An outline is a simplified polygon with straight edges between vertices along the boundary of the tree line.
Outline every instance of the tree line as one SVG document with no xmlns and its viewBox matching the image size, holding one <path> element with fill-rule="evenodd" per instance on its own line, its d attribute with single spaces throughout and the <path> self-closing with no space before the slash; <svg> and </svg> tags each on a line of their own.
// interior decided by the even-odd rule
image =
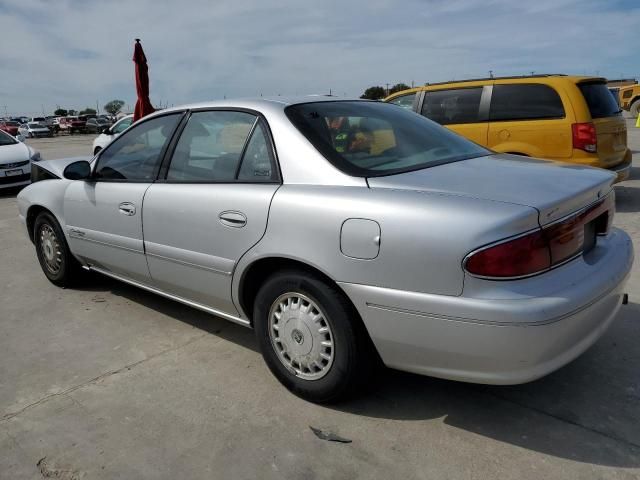
<svg viewBox="0 0 640 480">
<path fill-rule="evenodd" d="M 394 93 L 405 90 L 411 88 L 411 87 L 403 83 L 399 83 L 394 85 L 388 90 L 381 86 L 372 86 L 366 89 L 363 94 L 359 98 L 365 99 L 376 100 L 380 100 Z"/>
<path fill-rule="evenodd" d="M 81 115 L 94 115 L 97 113 L 96 109 L 89 107 L 79 111 L 71 109 L 67 109 L 59 107 L 54 111 L 54 115 L 58 116 Z M 111 100 L 103 106 L 103 110 L 112 115 L 117 115 L 122 109 L 125 104 L 125 102 L 121 100 Z"/>
</svg>

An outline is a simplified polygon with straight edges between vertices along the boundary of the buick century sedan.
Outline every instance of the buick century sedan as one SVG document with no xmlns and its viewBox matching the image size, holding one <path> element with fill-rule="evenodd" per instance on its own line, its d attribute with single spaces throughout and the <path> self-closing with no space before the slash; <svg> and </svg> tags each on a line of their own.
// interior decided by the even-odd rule
<svg viewBox="0 0 640 480">
<path fill-rule="evenodd" d="M 633 252 L 629 235 L 612 226 L 615 207 L 612 173 L 599 169 L 492 152 L 416 114 L 391 104 L 318 97 L 223 101 L 168 109 L 146 117 L 127 129 L 93 158 L 43 161 L 33 165 L 32 184 L 18 195 L 19 211 L 47 279 L 62 287 L 82 280 L 82 269 L 94 271 L 254 329 L 265 361 L 278 380 L 297 395 L 315 402 L 336 401 L 373 382 L 372 375 L 380 361 L 388 367 L 443 378 L 487 384 L 514 384 L 532 381 L 565 365 L 586 350 L 605 332 L 626 300 L 624 286 L 632 266 Z"/>
</svg>

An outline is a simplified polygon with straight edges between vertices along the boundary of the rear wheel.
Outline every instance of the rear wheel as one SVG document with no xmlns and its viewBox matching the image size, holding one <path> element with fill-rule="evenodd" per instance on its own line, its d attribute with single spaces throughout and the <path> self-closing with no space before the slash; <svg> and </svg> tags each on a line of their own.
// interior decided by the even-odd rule
<svg viewBox="0 0 640 480">
<path fill-rule="evenodd" d="M 631 105 L 630 108 L 630 112 L 632 115 L 633 116 L 637 118 L 640 113 L 640 99 L 636 99 Z"/>
<path fill-rule="evenodd" d="M 70 286 L 78 278 L 81 273 L 81 268 L 79 263 L 71 253 L 69 249 L 63 233 L 58 223 L 50 213 L 46 212 L 42 212 L 37 217 L 34 224 L 34 239 L 38 259 L 45 276 L 53 283 L 62 287 Z"/>
<path fill-rule="evenodd" d="M 341 291 L 335 286 L 312 274 L 294 269 L 273 274 L 262 286 L 256 296 L 254 307 L 254 327 L 264 359 L 272 372 L 281 383 L 295 394 L 310 401 L 321 403 L 334 402 L 350 396 L 367 383 L 376 364 L 372 346 L 356 311 Z"/>
</svg>

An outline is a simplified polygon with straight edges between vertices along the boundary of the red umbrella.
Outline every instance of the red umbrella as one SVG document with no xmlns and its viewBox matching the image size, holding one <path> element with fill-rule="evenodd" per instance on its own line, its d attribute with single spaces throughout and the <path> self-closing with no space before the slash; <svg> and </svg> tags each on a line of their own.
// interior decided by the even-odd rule
<svg viewBox="0 0 640 480">
<path fill-rule="evenodd" d="M 139 39 L 136 39 L 134 50 L 133 60 L 135 64 L 135 75 L 137 95 L 137 101 L 135 107 L 133 120 L 134 122 L 147 115 L 154 112 L 155 110 L 150 101 L 149 96 L 149 86 L 148 67 L 146 57 Z"/>
</svg>

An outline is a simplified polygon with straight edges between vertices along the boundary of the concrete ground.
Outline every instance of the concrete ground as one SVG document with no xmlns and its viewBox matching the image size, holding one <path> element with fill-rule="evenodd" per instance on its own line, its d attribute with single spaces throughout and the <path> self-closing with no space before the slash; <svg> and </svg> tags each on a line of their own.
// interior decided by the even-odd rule
<svg viewBox="0 0 640 480">
<path fill-rule="evenodd" d="M 41 272 L 33 248 L 19 225 L 14 192 L 0 197 L 0 430 L 0 479 L 150 478 L 327 479 L 379 478 L 436 479 L 640 479 L 640 268 L 636 264 L 628 288 L 631 303 L 623 308 L 609 332 L 583 356 L 554 374 L 530 384 L 513 387 L 490 387 L 457 383 L 389 371 L 380 375 L 371 394 L 337 406 L 317 406 L 296 398 L 279 385 L 264 365 L 250 330 L 102 277 L 93 277 L 81 288 L 66 291 L 50 284 Z M 618 213 L 614 223 L 633 234 L 636 250 L 640 252 L 640 131 L 629 122 L 629 137 L 636 159 L 632 179 L 616 187 Z M 45 158 L 89 154 L 92 136 L 33 140 Z M 318 439 L 309 427 L 319 428 L 350 439 L 353 443 L 336 443 Z"/>
</svg>

